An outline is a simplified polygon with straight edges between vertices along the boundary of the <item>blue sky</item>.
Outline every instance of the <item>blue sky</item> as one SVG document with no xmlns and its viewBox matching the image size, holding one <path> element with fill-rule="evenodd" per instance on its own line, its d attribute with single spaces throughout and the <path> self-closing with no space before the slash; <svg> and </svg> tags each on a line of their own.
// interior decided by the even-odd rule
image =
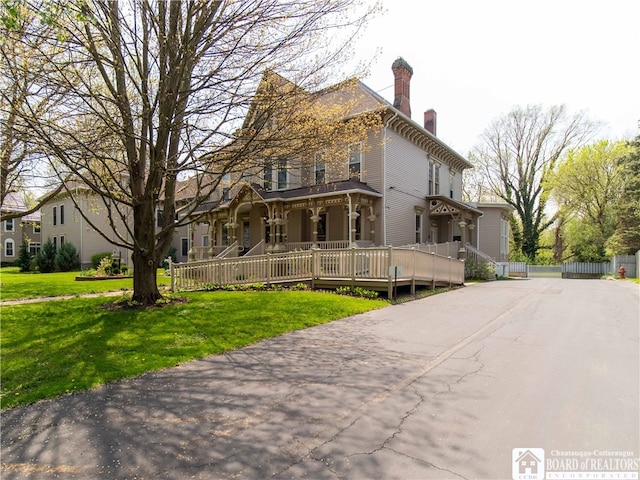
<svg viewBox="0 0 640 480">
<path fill-rule="evenodd" d="M 365 60 L 378 54 L 365 83 L 392 102 L 393 98 L 391 63 L 400 55 L 414 68 L 411 86 L 412 118 L 421 125 L 424 111 L 432 107 L 438 112 L 438 136 L 459 152 L 466 155 L 492 120 L 508 112 L 515 105 L 542 104 L 546 106 L 566 104 L 571 112 L 585 110 L 590 118 L 604 122 L 600 138 L 630 138 L 639 134 L 640 106 L 640 0 L 591 1 L 551 0 L 382 0 L 386 12 L 370 24 L 356 47 L 358 60 Z"/>
</svg>

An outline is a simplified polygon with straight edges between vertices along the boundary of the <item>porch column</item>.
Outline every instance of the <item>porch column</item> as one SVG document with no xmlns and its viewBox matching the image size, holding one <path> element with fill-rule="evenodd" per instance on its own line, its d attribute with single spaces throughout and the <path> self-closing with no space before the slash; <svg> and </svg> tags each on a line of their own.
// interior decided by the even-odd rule
<svg viewBox="0 0 640 480">
<path fill-rule="evenodd" d="M 468 225 L 469 233 L 469 243 L 473 244 L 473 232 L 475 228 L 475 224 L 473 223 L 472 223 Z M 477 248 L 477 245 L 476 246 Z"/>
<path fill-rule="evenodd" d="M 215 257 L 213 245 L 218 243 L 215 241 L 216 237 L 216 220 L 210 217 L 209 220 L 209 249 L 207 253 L 210 260 Z"/>
<path fill-rule="evenodd" d="M 461 245 L 458 252 L 458 258 L 462 259 L 466 258 L 466 247 L 465 249 L 466 241 L 466 230 L 465 228 L 467 225 L 463 218 L 458 224 L 460 228 L 461 234 Z"/>
<path fill-rule="evenodd" d="M 320 213 L 323 207 L 314 207 L 309 209 L 311 213 L 310 219 L 313 223 L 312 232 L 312 248 L 319 248 L 318 241 L 318 227 L 320 219 Z"/>
<path fill-rule="evenodd" d="M 370 223 L 370 240 L 372 243 L 372 245 L 375 245 L 375 224 L 376 218 L 373 207 L 369 207 L 370 213 L 370 214 L 367 218 L 367 219 Z"/>
<path fill-rule="evenodd" d="M 194 261 L 196 260 L 196 256 L 194 246 L 195 231 L 193 223 L 189 223 L 188 226 L 188 238 L 189 244 L 188 257 L 188 261 Z"/>
<path fill-rule="evenodd" d="M 356 227 L 356 223 L 355 225 L 356 219 L 361 215 L 356 211 L 355 210 L 350 212 L 348 216 L 349 218 L 349 226 L 350 230 L 349 235 L 349 243 L 350 247 L 355 247 L 356 245 L 355 241 Z"/>
<path fill-rule="evenodd" d="M 267 249 L 266 247 L 267 252 L 269 252 L 273 251 L 274 245 L 275 232 L 275 228 L 274 219 L 270 217 L 266 217 L 265 219 L 265 223 L 269 226 L 269 237 L 265 239 L 267 244 Z"/>
</svg>

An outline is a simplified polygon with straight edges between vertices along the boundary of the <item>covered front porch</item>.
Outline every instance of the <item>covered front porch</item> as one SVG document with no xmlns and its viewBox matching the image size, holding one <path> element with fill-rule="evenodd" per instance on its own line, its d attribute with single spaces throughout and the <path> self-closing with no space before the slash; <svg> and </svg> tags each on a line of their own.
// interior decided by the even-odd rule
<svg viewBox="0 0 640 480">
<path fill-rule="evenodd" d="M 429 196 L 426 198 L 429 220 L 429 236 L 430 242 L 436 243 L 449 242 L 459 242 L 459 247 L 458 258 L 466 258 L 467 250 L 467 245 L 476 246 L 476 239 L 475 230 L 478 218 L 482 216 L 483 212 L 466 204 L 447 197 L 446 196 Z"/>
<path fill-rule="evenodd" d="M 373 246 L 377 240 L 376 210 L 378 202 L 382 195 L 362 182 L 351 180 L 282 191 L 268 191 L 255 184 L 245 184 L 230 201 L 215 205 L 196 213 L 197 220 L 190 225 L 189 240 L 189 261 L 213 258 L 225 253 L 225 256 L 254 255 L 320 248 L 328 249 Z M 207 225 L 209 245 L 198 245 L 196 235 L 199 225 Z"/>
</svg>

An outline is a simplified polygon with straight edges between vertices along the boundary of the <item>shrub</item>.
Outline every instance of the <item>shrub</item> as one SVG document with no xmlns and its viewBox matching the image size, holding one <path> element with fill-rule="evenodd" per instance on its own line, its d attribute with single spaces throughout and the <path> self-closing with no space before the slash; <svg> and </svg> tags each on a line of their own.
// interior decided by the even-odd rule
<svg viewBox="0 0 640 480">
<path fill-rule="evenodd" d="M 79 255 L 74 245 L 67 242 L 60 246 L 55 255 L 54 262 L 57 269 L 62 272 L 65 272 L 79 269 L 80 265 Z"/>
<path fill-rule="evenodd" d="M 19 250 L 18 259 L 18 265 L 20 268 L 20 272 L 27 272 L 31 271 L 32 260 L 32 256 L 29 251 L 28 244 L 25 242 L 23 242 Z"/>
<path fill-rule="evenodd" d="M 55 263 L 56 249 L 50 237 L 42 246 L 40 251 L 36 257 L 36 261 L 38 269 L 41 273 L 52 273 L 55 269 Z"/>
<path fill-rule="evenodd" d="M 96 269 L 96 275 L 102 276 L 125 275 L 128 271 L 128 266 L 120 264 L 118 259 L 112 258 L 109 256 L 102 259 Z"/>
<path fill-rule="evenodd" d="M 113 257 L 111 252 L 101 252 L 103 253 L 98 253 L 92 256 L 91 259 L 92 267 L 93 269 L 97 269 L 102 259 L 107 257 L 109 258 Z"/>
<path fill-rule="evenodd" d="M 336 289 L 336 293 L 341 295 L 345 295 L 370 299 L 375 299 L 379 296 L 378 292 L 366 289 L 361 287 L 357 287 L 353 288 L 349 286 L 343 286 Z"/>
<path fill-rule="evenodd" d="M 484 260 L 467 259 L 465 262 L 465 279 L 491 280 L 496 278 L 496 273 L 491 263 Z"/>
</svg>

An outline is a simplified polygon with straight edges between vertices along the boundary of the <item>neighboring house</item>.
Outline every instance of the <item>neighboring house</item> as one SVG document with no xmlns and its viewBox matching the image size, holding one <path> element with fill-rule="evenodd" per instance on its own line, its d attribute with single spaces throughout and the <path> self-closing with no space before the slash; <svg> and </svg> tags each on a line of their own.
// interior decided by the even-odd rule
<svg viewBox="0 0 640 480">
<path fill-rule="evenodd" d="M 0 242 L 2 247 L 0 253 L 0 263 L 3 265 L 11 264 L 17 261 L 20 248 L 23 242 L 27 243 L 30 252 L 35 255 L 40 251 L 41 241 L 41 236 L 40 215 L 38 211 L 34 213 L 3 221 L 0 230 Z M 17 193 L 9 193 L 5 198 L 2 208 L 2 212 L 13 213 L 27 212 L 25 204 Z"/>
<path fill-rule="evenodd" d="M 73 187 L 73 193 L 76 204 L 67 191 L 63 191 L 41 207 L 41 230 L 43 242 L 51 239 L 56 248 L 65 243 L 71 243 L 77 249 L 82 268 L 91 268 L 91 256 L 100 253 L 110 252 L 121 258 L 123 263 L 130 265 L 130 251 L 117 247 L 113 243 L 102 236 L 98 230 L 106 234 L 114 243 L 117 239 L 116 230 L 127 239 L 127 231 L 123 222 L 114 217 L 113 226 L 105 208 L 97 196 L 85 187 Z M 80 210 L 85 214 L 86 219 L 81 215 Z"/>
<path fill-rule="evenodd" d="M 282 159 L 266 162 L 260 172 L 242 172 L 243 182 L 237 182 L 214 201 L 201 207 L 198 224 L 208 224 L 209 250 L 202 245 L 194 227 L 189 241 L 193 259 L 206 257 L 205 252 L 214 253 L 217 248 L 235 243 L 245 251 L 253 249 L 256 253 L 309 248 L 314 245 L 338 247 L 380 245 L 395 246 L 420 243 L 440 243 L 454 241 L 475 245 L 479 236 L 474 231 L 483 212 L 477 208 L 462 202 L 462 171 L 473 166 L 436 136 L 436 113 L 432 110 L 425 111 L 423 126 L 411 120 L 409 92 L 412 68 L 400 57 L 392 65 L 395 81 L 395 99 L 393 105 L 359 81 L 356 94 L 367 110 L 380 112 L 383 126 L 376 131 L 371 131 L 362 143 L 344 146 L 345 155 L 341 165 L 327 165 L 314 156 L 304 159 Z M 466 254 L 463 247 L 459 256 Z"/>
<path fill-rule="evenodd" d="M 73 192 L 76 203 L 72 200 L 68 192 L 64 191 L 43 205 L 40 211 L 41 217 L 41 231 L 43 242 L 50 238 L 56 247 L 67 242 L 73 244 L 78 251 L 82 268 L 91 268 L 91 258 L 94 254 L 109 252 L 121 259 L 124 264 L 132 265 L 130 250 L 116 246 L 118 242 L 117 230 L 128 242 L 132 241 L 130 233 L 121 219 L 114 215 L 113 226 L 106 209 L 100 198 L 85 187 L 72 187 Z M 176 228 L 173 245 L 176 249 L 176 260 L 180 262 L 188 261 L 188 226 Z M 161 224 L 162 210 L 158 209 L 156 213 L 157 227 Z M 126 216 L 129 229 L 133 227 L 132 217 L 130 213 Z M 84 217 L 80 214 L 80 210 L 84 213 Z"/>
<path fill-rule="evenodd" d="M 474 245 L 480 250 L 497 262 L 509 262 L 510 228 L 510 218 L 515 208 L 508 204 L 504 203 L 469 203 L 484 213 L 477 220 L 476 238 Z"/>
</svg>

